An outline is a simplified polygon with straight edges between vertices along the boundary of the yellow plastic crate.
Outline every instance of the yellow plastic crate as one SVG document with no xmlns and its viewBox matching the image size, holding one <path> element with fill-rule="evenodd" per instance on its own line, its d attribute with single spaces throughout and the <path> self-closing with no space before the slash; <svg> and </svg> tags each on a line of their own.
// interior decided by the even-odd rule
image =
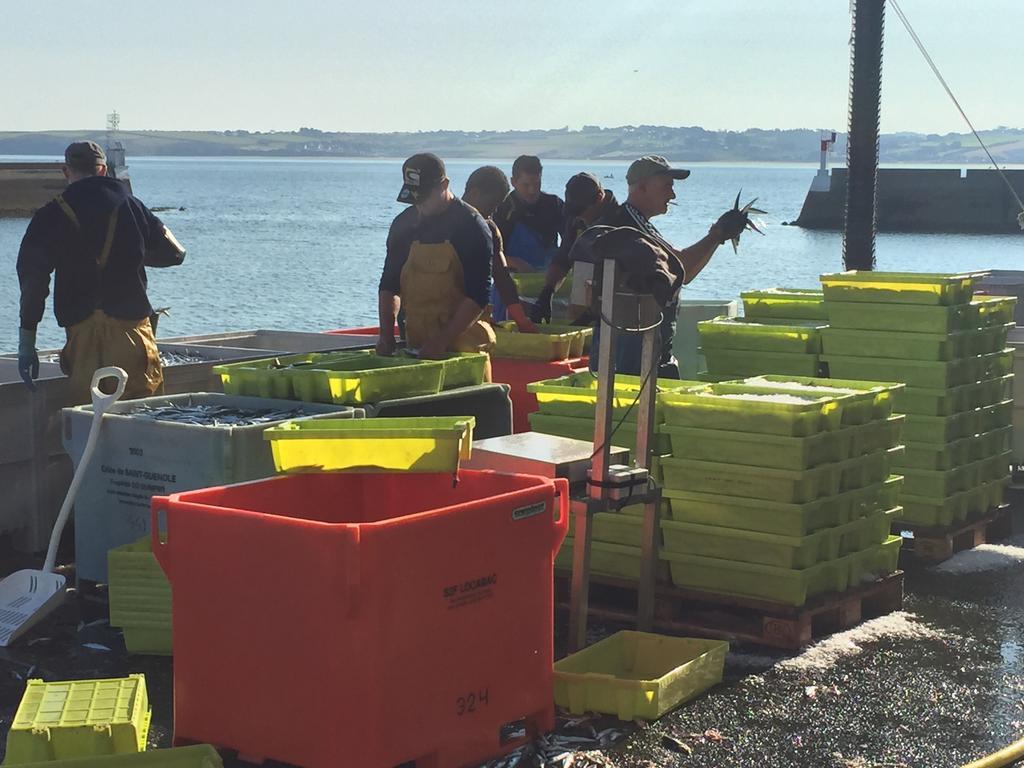
<svg viewBox="0 0 1024 768">
<path fill-rule="evenodd" d="M 110 625 L 122 629 L 126 648 L 129 653 L 166 655 L 172 655 L 172 616 L 170 583 L 152 553 L 151 539 L 148 535 L 136 541 L 108 551 L 108 584 Z"/>
<path fill-rule="evenodd" d="M 537 360 L 542 361 L 556 361 L 582 356 L 584 341 L 583 335 L 578 331 L 558 333 L 520 333 L 514 323 L 506 323 L 495 327 L 496 344 L 493 353 L 495 357 Z"/>
<path fill-rule="evenodd" d="M 416 417 L 351 420 L 328 419 L 288 422 L 264 431 L 264 439 L 270 442 L 276 467 L 281 472 L 328 471 L 384 471 L 451 472 L 457 471 L 460 461 L 470 459 L 475 418 L 461 417 Z"/>
<path fill-rule="evenodd" d="M 722 681 L 725 657 L 730 645 L 723 641 L 670 637 L 634 631 L 621 631 L 553 664 L 555 703 L 575 714 L 594 712 L 615 715 L 624 722 L 636 719 L 654 720 L 683 703 L 694 698 Z"/>
<path fill-rule="evenodd" d="M 8 734 L 5 766 L 107 755 L 145 752 L 151 716 L 144 675 L 138 674 L 125 678 L 51 682 L 30 679 Z"/>
<path fill-rule="evenodd" d="M 59 762 L 60 768 L 223 768 L 223 761 L 215 749 L 209 745 L 196 745 L 171 749 L 162 749 L 133 754 L 117 755 L 65 760 Z M 53 768 L 59 763 L 47 761 L 23 764 L 23 768 Z"/>
</svg>

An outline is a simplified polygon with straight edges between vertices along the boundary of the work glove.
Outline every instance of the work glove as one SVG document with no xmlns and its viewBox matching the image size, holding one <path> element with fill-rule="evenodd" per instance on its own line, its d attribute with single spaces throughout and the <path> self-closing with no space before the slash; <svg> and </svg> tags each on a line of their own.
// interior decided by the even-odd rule
<svg viewBox="0 0 1024 768">
<path fill-rule="evenodd" d="M 536 325 L 528 318 L 522 305 L 518 303 L 512 305 L 507 308 L 507 313 L 510 319 L 516 324 L 517 328 L 520 333 L 538 333 Z"/>
<path fill-rule="evenodd" d="M 36 339 L 36 331 L 22 328 L 19 331 L 18 360 L 18 370 L 27 387 L 32 391 L 37 390 L 34 381 L 39 375 L 39 360 L 37 351 L 35 347 Z"/>
<path fill-rule="evenodd" d="M 554 291 L 550 286 L 545 286 L 541 291 L 532 307 L 530 311 L 530 319 L 535 323 L 550 322 L 552 317 L 552 299 Z"/>
<path fill-rule="evenodd" d="M 712 235 L 718 239 L 720 244 L 739 238 L 746 228 L 750 220 L 748 214 L 741 210 L 734 208 L 723 213 L 712 227 L 711 230 Z"/>
</svg>

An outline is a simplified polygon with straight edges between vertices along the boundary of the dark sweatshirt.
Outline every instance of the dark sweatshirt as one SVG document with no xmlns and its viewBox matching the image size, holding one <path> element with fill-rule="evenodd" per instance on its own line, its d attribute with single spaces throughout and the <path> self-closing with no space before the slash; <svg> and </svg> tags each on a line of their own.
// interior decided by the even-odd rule
<svg viewBox="0 0 1024 768">
<path fill-rule="evenodd" d="M 168 249 L 159 247 L 165 226 L 144 204 L 132 195 L 126 184 L 113 178 L 94 176 L 71 183 L 61 196 L 68 210 L 54 200 L 36 212 L 29 224 L 18 255 L 17 268 L 21 289 L 21 327 L 34 331 L 42 317 L 49 291 L 50 275 L 54 273 L 54 313 L 60 327 L 69 327 L 85 320 L 97 309 L 112 317 L 124 320 L 142 320 L 153 312 L 148 299 L 145 266 L 163 267 L 180 264 L 183 256 L 168 257 Z M 106 263 L 101 266 L 100 260 L 109 235 L 111 239 Z M 147 251 L 161 253 L 161 261 L 147 261 Z M 117 215 L 113 231 L 110 223 L 116 210 Z"/>
</svg>

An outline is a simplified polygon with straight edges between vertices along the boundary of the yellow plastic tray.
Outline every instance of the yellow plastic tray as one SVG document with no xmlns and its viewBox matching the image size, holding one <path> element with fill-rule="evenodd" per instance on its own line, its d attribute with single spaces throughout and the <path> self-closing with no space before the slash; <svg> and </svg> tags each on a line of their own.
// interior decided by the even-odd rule
<svg viewBox="0 0 1024 768">
<path fill-rule="evenodd" d="M 553 361 L 579 357 L 583 355 L 584 337 L 580 331 L 573 331 L 557 333 L 520 333 L 516 328 L 514 323 L 504 323 L 495 327 L 496 343 L 493 353 L 495 357 Z"/>
<path fill-rule="evenodd" d="M 407 417 L 403 418 L 381 418 L 352 421 L 331 419 L 288 422 L 264 431 L 264 439 L 270 442 L 276 467 L 281 472 L 326 471 L 384 471 L 455 472 L 461 460 L 470 459 L 475 418 L 469 417 Z"/>
<path fill-rule="evenodd" d="M 34 679 L 27 682 L 26 689 L 8 734 L 5 765 L 16 765 L 34 762 L 56 761 L 105 755 L 135 753 L 145 751 L 151 715 L 144 676 L 136 673 L 125 678 L 46 682 Z"/>
<path fill-rule="evenodd" d="M 635 719 L 654 720 L 683 703 L 694 698 L 722 681 L 725 657 L 730 646 L 724 641 L 672 637 L 633 631 L 620 631 L 554 664 L 555 703 L 575 714 L 596 712 L 614 715 L 625 722 Z"/>
<path fill-rule="evenodd" d="M 58 765 L 62 768 L 223 768 L 223 762 L 216 750 L 210 745 L 196 745 L 171 749 L 160 749 L 141 753 L 63 760 L 56 762 L 37 762 L 22 764 L 22 768 L 54 768 Z"/>
</svg>

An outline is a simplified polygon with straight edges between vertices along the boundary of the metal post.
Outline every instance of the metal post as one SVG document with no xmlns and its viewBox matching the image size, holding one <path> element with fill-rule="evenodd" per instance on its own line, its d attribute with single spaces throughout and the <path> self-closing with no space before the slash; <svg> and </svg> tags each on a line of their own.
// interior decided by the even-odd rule
<svg viewBox="0 0 1024 768">
<path fill-rule="evenodd" d="M 584 504 L 579 504 L 573 509 L 574 527 L 573 567 L 570 589 L 569 646 L 571 652 L 585 648 L 589 608 L 591 515 L 607 496 L 606 484 L 610 459 L 610 436 L 612 429 L 615 368 L 615 357 L 617 330 L 608 320 L 614 321 L 615 298 L 617 277 L 616 262 L 607 258 L 603 263 L 597 399 L 595 417 L 594 453 L 591 464 L 591 477 L 593 482 L 588 489 L 588 501 Z"/>
<path fill-rule="evenodd" d="M 875 265 L 875 237 L 877 213 L 877 175 L 879 148 L 879 125 L 885 0 L 853 0 L 853 17 L 849 112 L 849 126 L 847 142 L 847 182 L 843 250 L 845 269 L 872 270 Z"/>
<path fill-rule="evenodd" d="M 660 359 L 660 329 L 656 327 L 643 333 L 641 373 L 647 381 L 642 388 L 638 405 L 635 466 L 650 468 L 656 405 L 657 372 Z M 657 542 L 659 500 L 648 500 L 645 504 L 641 543 L 641 569 L 638 587 L 638 605 L 637 628 L 642 631 L 649 631 L 653 628 L 658 552 Z"/>
</svg>

